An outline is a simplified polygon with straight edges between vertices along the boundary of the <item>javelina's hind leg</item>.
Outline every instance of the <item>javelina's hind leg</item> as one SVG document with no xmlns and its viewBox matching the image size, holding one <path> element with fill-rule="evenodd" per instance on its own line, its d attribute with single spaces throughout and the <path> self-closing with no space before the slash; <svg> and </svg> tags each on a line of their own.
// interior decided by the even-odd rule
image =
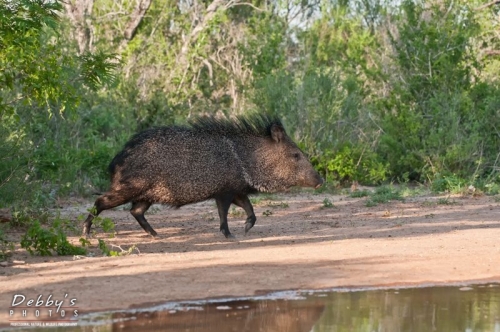
<svg viewBox="0 0 500 332">
<path fill-rule="evenodd" d="M 222 195 L 215 198 L 217 206 L 220 219 L 220 230 L 224 235 L 227 238 L 234 238 L 234 237 L 230 232 L 228 227 L 227 218 L 229 208 L 233 200 L 234 195 L 226 194 Z"/>
<path fill-rule="evenodd" d="M 84 222 L 83 233 L 84 236 L 89 237 L 90 235 L 90 231 L 93 219 L 99 215 L 102 211 L 113 208 L 126 203 L 130 200 L 128 198 L 115 192 L 108 192 L 97 198 L 94 205 L 92 212 L 90 212 L 87 218 Z"/>
<path fill-rule="evenodd" d="M 140 225 L 145 231 L 153 236 L 157 236 L 157 233 L 150 225 L 147 221 L 144 216 L 144 213 L 148 210 L 152 203 L 144 201 L 140 201 L 138 202 L 134 202 L 132 203 L 132 207 L 130 211 L 132 215 L 133 215 Z"/>
<path fill-rule="evenodd" d="M 233 200 L 233 204 L 234 204 L 244 209 L 245 213 L 247 214 L 247 218 L 245 224 L 245 234 L 253 227 L 256 221 L 256 217 L 254 212 L 253 207 L 247 195 L 236 195 Z"/>
</svg>

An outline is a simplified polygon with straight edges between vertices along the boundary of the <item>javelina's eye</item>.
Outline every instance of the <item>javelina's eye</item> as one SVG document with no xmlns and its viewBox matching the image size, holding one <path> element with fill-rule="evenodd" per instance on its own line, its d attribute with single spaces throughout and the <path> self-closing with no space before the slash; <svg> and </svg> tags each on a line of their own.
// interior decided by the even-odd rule
<svg viewBox="0 0 500 332">
<path fill-rule="evenodd" d="M 295 153 L 294 152 L 293 157 L 295 160 L 299 160 L 300 158 L 300 154 L 299 153 Z"/>
</svg>

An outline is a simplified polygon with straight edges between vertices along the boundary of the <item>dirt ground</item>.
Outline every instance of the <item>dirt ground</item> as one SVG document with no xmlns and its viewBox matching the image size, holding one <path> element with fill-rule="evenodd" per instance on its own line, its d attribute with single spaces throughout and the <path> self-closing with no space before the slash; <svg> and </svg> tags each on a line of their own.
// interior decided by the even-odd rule
<svg viewBox="0 0 500 332">
<path fill-rule="evenodd" d="M 93 312 L 108 309 L 121 309 L 166 301 L 261 294 L 273 290 L 298 289 L 314 289 L 349 286 L 393 286 L 471 282 L 500 282 L 500 203 L 497 198 L 488 196 L 472 197 L 420 196 L 370 207 L 365 206 L 367 198 L 353 198 L 343 195 L 303 193 L 299 194 L 276 194 L 269 200 L 263 199 L 255 203 L 257 223 L 248 235 L 244 236 L 244 217 L 242 209 L 231 209 L 229 226 L 236 239 L 227 241 L 218 231 L 219 223 L 215 204 L 207 201 L 176 210 L 155 205 L 146 217 L 160 236 L 152 240 L 125 209 L 103 212 L 102 217 L 110 217 L 116 224 L 116 236 L 110 239 L 99 229 L 92 241 L 94 257 L 31 257 L 23 249 L 17 249 L 8 266 L 0 268 L 0 326 L 9 323 L 8 311 L 15 294 L 23 294 L 28 299 L 52 295 L 54 299 L 75 298 L 80 312 Z M 125 250 L 134 244 L 139 249 L 130 255 L 117 257 L 102 257 L 97 246 L 98 237 Z M 93 203 L 89 201 L 66 206 L 63 211 L 76 221 Z M 325 198 L 334 204 L 325 208 Z M 70 240 L 77 243 L 78 236 Z"/>
</svg>

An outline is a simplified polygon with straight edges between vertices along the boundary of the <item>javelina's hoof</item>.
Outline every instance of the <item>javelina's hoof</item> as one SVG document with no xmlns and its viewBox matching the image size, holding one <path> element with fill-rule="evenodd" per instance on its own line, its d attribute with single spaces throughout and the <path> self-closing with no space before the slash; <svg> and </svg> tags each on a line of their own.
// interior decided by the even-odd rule
<svg viewBox="0 0 500 332">
<path fill-rule="evenodd" d="M 245 236 L 248 232 L 254 225 L 253 223 L 245 223 Z"/>
<path fill-rule="evenodd" d="M 229 232 L 227 232 L 223 230 L 221 230 L 221 233 L 226 237 L 224 238 L 231 239 L 235 239 L 235 236 Z"/>
<path fill-rule="evenodd" d="M 90 239 L 91 237 L 90 230 L 86 227 L 84 227 L 82 233 L 82 237 L 87 238 L 85 239 Z"/>
</svg>

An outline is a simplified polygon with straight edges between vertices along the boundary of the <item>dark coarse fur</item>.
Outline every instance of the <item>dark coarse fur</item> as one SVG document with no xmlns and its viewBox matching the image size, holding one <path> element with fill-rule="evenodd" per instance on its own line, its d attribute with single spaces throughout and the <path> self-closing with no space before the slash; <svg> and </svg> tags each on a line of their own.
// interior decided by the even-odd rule
<svg viewBox="0 0 500 332">
<path fill-rule="evenodd" d="M 318 187 L 323 181 L 300 150 L 286 134 L 282 124 L 278 118 L 266 115 L 254 115 L 232 119 L 209 117 L 202 117 L 189 121 L 187 125 L 152 128 L 135 135 L 115 157 L 109 165 L 111 176 L 111 189 L 95 201 L 95 214 L 90 214 L 84 224 L 84 231 L 88 236 L 93 218 L 102 211 L 132 201 L 131 213 L 145 230 L 152 235 L 156 234 L 144 217 L 144 212 L 154 203 L 161 203 L 176 207 L 213 198 L 216 200 L 221 223 L 220 228 L 226 237 L 231 236 L 227 223 L 227 213 L 230 205 L 234 204 L 243 208 L 247 214 L 246 232 L 254 225 L 256 218 L 247 194 L 262 192 L 271 192 L 282 191 L 296 185 Z"/>
<path fill-rule="evenodd" d="M 191 128 L 197 132 L 206 132 L 213 135 L 235 135 L 239 136 L 244 135 L 266 137 L 271 137 L 271 126 L 276 125 L 283 128 L 281 121 L 278 117 L 265 114 L 256 114 L 249 117 L 241 116 L 235 118 L 234 120 L 226 118 L 204 117 L 199 117 L 192 120 L 188 123 Z"/>
</svg>

